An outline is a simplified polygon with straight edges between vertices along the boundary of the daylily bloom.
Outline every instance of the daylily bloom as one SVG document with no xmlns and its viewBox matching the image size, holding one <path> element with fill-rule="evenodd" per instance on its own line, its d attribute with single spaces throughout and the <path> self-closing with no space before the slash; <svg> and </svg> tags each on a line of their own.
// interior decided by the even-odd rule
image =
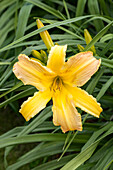
<svg viewBox="0 0 113 170">
<path fill-rule="evenodd" d="M 33 97 L 29 97 L 28 100 L 23 103 L 21 107 L 20 112 L 24 117 L 28 121 L 43 109 L 47 106 L 45 105 L 50 101 L 51 97 L 53 101 L 53 108 L 52 106 L 53 116 L 53 123 L 57 126 L 61 126 L 62 131 L 65 133 L 66 131 L 77 130 L 82 131 L 82 127 L 81 116 L 75 107 L 79 107 L 84 111 L 96 117 L 100 117 L 99 116 L 102 110 L 99 103 L 97 103 L 96 99 L 85 91 L 78 87 L 83 86 L 91 77 L 98 69 L 101 61 L 93 57 L 93 53 L 88 51 L 89 52 L 82 52 L 75 55 L 69 58 L 67 62 L 65 62 L 65 57 L 67 45 L 61 46 L 56 45 L 52 47 L 48 57 L 47 66 L 43 66 L 37 61 L 31 59 L 24 54 L 20 54 L 18 58 L 19 60 L 14 66 L 13 71 L 18 79 L 20 79 L 25 85 L 29 84 L 34 86 L 40 91 L 35 93 Z"/>
</svg>

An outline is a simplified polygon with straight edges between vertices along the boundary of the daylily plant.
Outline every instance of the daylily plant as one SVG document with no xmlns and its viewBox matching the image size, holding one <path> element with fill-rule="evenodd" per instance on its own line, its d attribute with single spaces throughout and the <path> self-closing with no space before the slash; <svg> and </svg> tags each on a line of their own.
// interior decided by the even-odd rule
<svg viewBox="0 0 113 170">
<path fill-rule="evenodd" d="M 65 62 L 65 57 L 66 53 L 67 45 L 61 46 L 56 45 L 52 47 L 49 53 L 47 64 L 47 66 L 43 66 L 42 64 L 35 60 L 31 59 L 24 54 L 20 54 L 18 58 L 19 60 L 14 66 L 13 71 L 18 79 L 20 79 L 25 85 L 28 84 L 35 86 L 39 91 L 35 93 L 33 97 L 28 98 L 28 100 L 23 103 L 21 107 L 20 112 L 24 117 L 28 121 L 43 109 L 45 108 L 47 103 L 52 99 L 53 101 L 53 105 L 52 109 L 53 113 L 53 123 L 57 126 L 61 126 L 61 128 L 64 133 L 68 131 L 75 130 L 82 131 L 82 127 L 81 116 L 75 107 L 79 107 L 84 111 L 98 118 L 102 110 L 99 104 L 94 97 L 90 95 L 85 91 L 78 87 L 83 86 L 91 77 L 98 69 L 101 61 L 96 59 L 90 51 L 86 52 L 82 52 L 75 55 L 69 58 L 67 62 Z"/>
</svg>

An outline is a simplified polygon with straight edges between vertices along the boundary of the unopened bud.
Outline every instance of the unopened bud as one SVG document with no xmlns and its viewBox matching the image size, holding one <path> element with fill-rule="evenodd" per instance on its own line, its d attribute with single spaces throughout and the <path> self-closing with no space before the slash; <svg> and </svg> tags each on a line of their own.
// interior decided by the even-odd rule
<svg viewBox="0 0 113 170">
<path fill-rule="evenodd" d="M 41 55 L 43 58 L 44 63 L 47 63 L 48 58 L 46 52 L 43 50 L 39 51 L 41 52 Z"/>
<path fill-rule="evenodd" d="M 48 50 L 50 50 L 53 45 L 54 47 L 54 44 L 47 30 L 46 30 L 42 32 L 41 31 L 40 35 Z M 38 19 L 36 20 L 38 29 L 44 27 L 43 23 Z"/>
<path fill-rule="evenodd" d="M 92 40 L 92 38 L 90 34 L 86 28 L 84 31 L 84 35 L 86 43 L 87 44 L 89 44 Z M 94 45 L 90 48 L 91 52 L 92 50 L 95 55 L 96 53 L 95 46 Z"/>
<path fill-rule="evenodd" d="M 39 52 L 35 50 L 32 50 L 31 54 L 35 57 L 41 61 L 43 61 L 43 58 Z"/>
<path fill-rule="evenodd" d="M 81 52 L 85 49 L 84 48 L 82 45 L 78 44 L 77 46 L 80 52 Z"/>
<path fill-rule="evenodd" d="M 40 63 L 44 66 L 46 65 L 38 59 L 36 58 L 31 58 L 31 59 L 39 62 Z"/>
</svg>

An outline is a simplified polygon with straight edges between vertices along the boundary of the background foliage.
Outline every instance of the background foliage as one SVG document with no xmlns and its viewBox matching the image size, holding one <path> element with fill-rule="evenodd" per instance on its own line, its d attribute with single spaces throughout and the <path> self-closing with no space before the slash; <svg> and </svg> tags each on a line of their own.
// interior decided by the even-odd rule
<svg viewBox="0 0 113 170">
<path fill-rule="evenodd" d="M 79 1 L 67 0 L 50 0 L 46 1 L 42 0 L 2 0 L 0 3 L 0 12 L 1 16 L 0 21 L 0 98 L 1 102 L 0 104 L 1 112 L 0 110 L 1 119 L 3 116 L 5 120 L 5 128 L 7 129 L 8 124 L 7 123 L 10 118 L 12 123 L 18 118 L 21 122 L 21 126 L 17 126 L 16 122 L 14 128 L 8 131 L 0 136 L 0 148 L 6 148 L 0 152 L 4 153 L 4 168 L 1 161 L 1 169 L 14 170 L 18 169 L 45 170 L 43 169 L 50 170 L 58 169 L 65 170 L 69 169 L 72 170 L 76 169 L 79 170 L 104 170 L 113 170 L 113 140 L 112 136 L 113 130 L 113 64 L 113 26 L 112 28 L 113 20 L 113 0 L 77 0 Z M 18 112 L 20 105 L 28 96 L 33 95 L 36 90 L 33 86 L 25 86 L 18 80 L 16 78 L 12 72 L 13 64 L 17 61 L 17 57 L 21 52 L 31 57 L 31 52 L 33 49 L 40 50 L 47 50 L 40 37 L 39 32 L 48 29 L 54 42 L 60 45 L 68 44 L 67 56 L 70 56 L 79 52 L 77 45 L 80 44 L 84 46 L 86 51 L 89 50 L 92 45 L 95 45 L 97 55 L 96 58 L 101 58 L 102 62 L 100 69 L 83 88 L 91 94 L 96 97 L 103 107 L 103 111 L 99 119 L 98 119 L 81 111 L 83 122 L 84 131 L 80 132 L 69 132 L 65 134 L 62 133 L 59 127 L 55 127 L 52 122 L 51 103 L 39 114 L 33 119 L 27 123 L 21 119 L 21 115 Z M 87 46 L 84 37 L 84 29 L 88 29 L 93 38 L 93 39 Z M 36 18 L 42 18 L 42 22 L 47 26 L 38 30 L 36 26 Z M 13 161 L 13 156 L 18 150 L 22 151 Z M 0 128 L 2 129 L 3 124 L 1 120 Z M 0 153 L 1 158 L 2 160 L 3 156 Z M 7 112 L 3 114 L 5 110 Z"/>
</svg>

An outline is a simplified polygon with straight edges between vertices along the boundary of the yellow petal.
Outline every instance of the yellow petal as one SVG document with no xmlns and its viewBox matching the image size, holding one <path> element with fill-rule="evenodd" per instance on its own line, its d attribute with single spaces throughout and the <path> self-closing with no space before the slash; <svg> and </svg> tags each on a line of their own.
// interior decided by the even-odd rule
<svg viewBox="0 0 113 170">
<path fill-rule="evenodd" d="M 26 55 L 22 54 L 20 54 L 18 58 L 19 60 L 19 62 L 15 63 L 14 68 L 13 66 L 13 71 L 18 79 L 20 79 L 24 84 L 28 84 L 32 85 L 41 90 L 47 89 L 51 84 L 52 82 L 53 76 L 54 78 L 54 73 L 49 69 L 47 67 L 43 66 L 37 61 L 32 60 L 27 57 Z"/>
<path fill-rule="evenodd" d="M 72 87 L 68 85 L 66 85 L 66 87 L 71 94 L 72 94 L 75 104 L 75 106 L 80 108 L 84 111 L 96 117 L 100 117 L 99 116 L 102 111 L 102 107 L 101 109 L 99 102 L 98 104 L 96 100 L 92 95 L 90 95 L 85 91 L 77 87 Z"/>
<path fill-rule="evenodd" d="M 54 45 L 56 46 L 52 47 L 48 57 L 47 67 L 54 71 L 58 73 L 63 65 L 64 65 L 65 61 L 65 57 L 66 53 L 67 45 L 62 46 Z"/>
<path fill-rule="evenodd" d="M 66 90 L 66 93 L 64 89 L 60 91 L 56 91 L 58 92 L 54 93 L 53 98 L 53 105 L 52 109 L 53 113 L 53 121 L 54 125 L 58 126 L 60 125 L 62 130 L 64 133 L 68 131 L 77 130 L 82 131 L 81 115 L 78 113 L 75 107 L 74 102 L 72 98 Z M 67 92 L 68 94 L 66 94 Z"/>
<path fill-rule="evenodd" d="M 47 30 L 46 30 L 42 32 L 41 31 L 40 35 L 48 50 L 50 50 L 53 45 L 54 47 L 54 44 Z M 36 23 L 37 21 L 37 25 L 38 29 L 44 27 L 43 23 L 38 19 L 37 19 Z"/>
<path fill-rule="evenodd" d="M 100 65 L 101 61 L 100 58 L 98 61 L 94 56 L 93 58 L 93 53 L 89 51 L 87 52 L 82 52 L 77 54 L 77 55 L 70 57 L 70 58 L 65 64 L 63 70 L 63 80 L 65 81 L 70 80 L 68 81 L 74 85 L 72 86 L 83 86 L 91 77 L 98 69 Z"/>
<path fill-rule="evenodd" d="M 30 121 L 28 120 L 33 117 L 44 108 L 45 108 L 47 103 L 48 103 L 51 98 L 51 94 L 49 90 L 47 91 L 40 92 L 42 91 L 38 92 L 36 92 L 33 97 L 29 97 L 28 100 L 23 103 L 20 110 L 19 111 L 23 116 L 26 120 L 26 121 Z"/>
</svg>

